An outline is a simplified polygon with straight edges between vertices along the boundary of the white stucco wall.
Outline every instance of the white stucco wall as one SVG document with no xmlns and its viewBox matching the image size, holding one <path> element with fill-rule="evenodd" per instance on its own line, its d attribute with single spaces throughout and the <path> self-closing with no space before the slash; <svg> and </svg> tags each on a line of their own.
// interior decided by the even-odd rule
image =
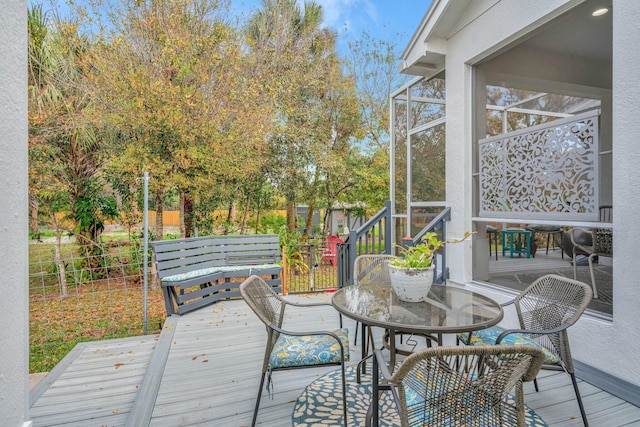
<svg viewBox="0 0 640 427">
<path fill-rule="evenodd" d="M 640 152 L 637 148 L 636 126 L 640 111 L 640 26 L 636 23 L 640 13 L 640 3 L 636 0 L 613 0 L 614 47 L 613 56 L 613 89 L 611 97 L 613 106 L 613 138 L 615 149 L 613 163 L 613 204 L 615 208 L 614 289 L 613 323 L 584 316 L 570 332 L 574 358 L 639 386 L 640 374 L 637 368 L 637 356 L 640 352 L 640 318 L 637 314 L 640 301 L 640 276 L 636 268 L 638 255 L 637 240 L 623 230 L 635 230 L 640 209 L 640 192 L 636 189 L 640 171 Z M 455 29 L 447 40 L 446 52 L 447 106 L 447 202 L 452 208 L 452 220 L 448 231 L 455 237 L 472 228 L 472 140 L 473 64 L 580 2 L 576 1 L 548 0 L 537 2 L 526 0 L 477 0 L 464 14 L 473 13 L 474 17 L 463 15 L 460 20 L 466 24 Z M 448 249 L 451 255 L 448 259 L 452 281 L 468 284 L 472 277 L 472 257 L 469 245 L 453 245 Z M 495 299 L 504 300 L 505 296 L 493 292 Z M 508 315 L 505 322 L 511 322 L 516 319 Z"/>
<path fill-rule="evenodd" d="M 27 129 L 27 16 L 26 0 L 9 0 L 2 2 L 0 33 L 0 181 L 0 274 L 1 280 L 0 315 L 2 322 L 0 329 L 0 424 L 9 427 L 30 425 L 26 421 L 28 417 L 28 229 L 27 214 L 28 210 Z"/>
<path fill-rule="evenodd" d="M 498 1 L 494 0 L 474 0 L 464 12 L 448 37 L 446 49 L 446 76 L 447 98 L 446 102 L 447 120 L 446 128 L 447 136 L 446 170 L 447 176 L 447 203 L 452 209 L 452 220 L 447 233 L 454 237 L 463 236 L 465 231 L 472 230 L 471 216 L 473 212 L 472 193 L 473 148 L 470 142 L 473 138 L 473 99 L 471 95 L 474 88 L 472 64 L 493 53 L 515 40 L 528 28 L 533 29 L 532 22 L 540 18 L 539 24 L 545 20 L 541 18 L 547 16 L 546 20 L 551 20 L 553 13 L 560 14 L 566 3 L 576 3 L 576 1 L 549 0 L 544 2 L 532 2 L 525 0 Z M 448 247 L 451 279 L 459 283 L 469 282 L 472 278 L 472 256 L 470 244 L 464 245 L 452 245 Z M 484 240 L 478 244 L 487 244 Z"/>
</svg>

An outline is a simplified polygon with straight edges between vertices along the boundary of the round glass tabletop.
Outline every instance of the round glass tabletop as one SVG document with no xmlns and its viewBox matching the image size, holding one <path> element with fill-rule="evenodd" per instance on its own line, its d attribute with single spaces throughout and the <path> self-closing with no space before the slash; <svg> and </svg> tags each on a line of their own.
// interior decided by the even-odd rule
<svg viewBox="0 0 640 427">
<path fill-rule="evenodd" d="M 399 300 L 390 285 L 373 283 L 369 284 L 349 286 L 339 290 L 332 297 L 332 305 L 344 315 L 368 325 L 414 333 L 453 333 L 478 330 L 493 326 L 502 320 L 503 310 L 497 302 L 487 297 L 465 289 L 449 285 L 432 285 L 427 302 L 406 302 Z"/>
</svg>

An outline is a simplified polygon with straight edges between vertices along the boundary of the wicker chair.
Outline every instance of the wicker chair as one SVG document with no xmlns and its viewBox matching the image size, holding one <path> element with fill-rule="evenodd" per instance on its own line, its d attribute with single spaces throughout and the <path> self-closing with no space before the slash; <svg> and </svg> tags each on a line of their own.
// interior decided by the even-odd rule
<svg viewBox="0 0 640 427">
<path fill-rule="evenodd" d="M 521 329 L 502 330 L 495 328 L 486 329 L 468 334 L 459 334 L 458 339 L 467 344 L 481 346 L 491 344 L 522 344 L 534 346 L 545 353 L 544 368 L 561 369 L 570 375 L 585 427 L 588 423 L 576 380 L 567 331 L 580 317 L 593 297 L 591 289 L 588 284 L 557 275 L 546 275 L 536 280 L 514 299 L 502 305 L 515 305 Z M 535 381 L 536 391 L 539 390 Z"/>
<path fill-rule="evenodd" d="M 383 377 L 392 391 L 399 413 L 401 426 L 488 426 L 525 425 L 525 412 L 522 382 L 535 379 L 544 358 L 543 352 L 535 347 L 508 345 L 477 347 L 444 346 L 431 348 L 412 354 L 401 364 L 392 376 L 389 372 L 379 349 L 375 352 Z M 508 394 L 515 386 L 515 400 L 508 398 Z"/>
<path fill-rule="evenodd" d="M 368 255 L 361 255 L 356 258 L 354 264 L 353 281 L 354 285 L 364 284 L 373 282 L 380 283 L 389 283 L 390 279 L 388 266 L 388 262 L 396 257 L 392 255 L 380 254 L 372 254 Z M 363 348 L 365 345 L 365 326 L 362 325 Z M 354 345 L 357 341 L 357 335 L 358 329 L 356 326 L 356 332 L 354 340 Z"/>
<path fill-rule="evenodd" d="M 358 256 L 355 260 L 353 274 L 353 284 L 356 285 L 371 283 L 389 283 L 390 279 L 388 265 L 389 261 L 396 258 L 395 256 L 386 254 L 368 254 Z M 357 321 L 355 330 L 354 345 L 357 345 L 358 333 L 358 329 L 361 329 L 362 358 L 358 364 L 357 381 L 359 384 L 361 380 L 361 373 L 366 372 L 366 362 L 372 355 L 372 353 L 368 353 L 372 340 L 370 329 Z"/>
<path fill-rule="evenodd" d="M 354 285 L 374 282 L 390 282 L 388 266 L 388 262 L 396 257 L 392 255 L 380 254 L 373 254 L 371 255 L 361 255 L 356 258 L 354 265 L 354 274 L 353 272 Z"/>
<path fill-rule="evenodd" d="M 594 257 L 601 256 L 613 257 L 613 230 L 606 228 L 595 228 L 590 230 L 579 228 L 572 228 L 569 232 L 572 245 L 573 245 L 573 268 L 574 280 L 577 276 L 577 267 L 576 256 L 580 254 L 588 256 L 588 260 L 589 264 L 591 281 L 594 298 L 598 298 L 597 290 L 593 267 Z M 580 239 L 589 234 L 591 235 L 591 245 Z"/>
<path fill-rule="evenodd" d="M 340 365 L 342 378 L 342 396 L 344 412 L 344 422 L 347 426 L 347 417 L 345 367 L 345 361 L 349 361 L 348 330 L 344 328 L 330 331 L 290 331 L 282 328 L 286 306 L 291 305 L 297 307 L 309 307 L 330 305 L 330 303 L 293 304 L 280 297 L 273 290 L 263 279 L 257 276 L 251 276 L 240 285 L 240 292 L 245 301 L 265 325 L 267 332 L 267 340 L 260 384 L 251 426 L 255 426 L 265 377 L 268 373 L 267 389 L 271 383 L 271 371 L 332 365 Z"/>
</svg>

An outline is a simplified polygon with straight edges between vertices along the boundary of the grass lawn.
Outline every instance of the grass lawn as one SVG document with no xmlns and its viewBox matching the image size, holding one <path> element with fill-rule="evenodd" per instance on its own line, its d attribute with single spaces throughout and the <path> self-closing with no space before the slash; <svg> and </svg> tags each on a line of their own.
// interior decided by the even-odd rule
<svg viewBox="0 0 640 427">
<path fill-rule="evenodd" d="M 143 293 L 142 283 L 126 281 L 103 280 L 95 281 L 89 285 L 74 285 L 70 287 L 70 297 L 62 299 L 58 293 L 44 296 L 40 294 L 30 295 L 30 373 L 50 371 L 78 342 L 137 336 L 144 334 Z M 161 290 L 150 290 L 148 296 L 148 333 L 158 333 L 165 318 L 164 302 Z"/>
<path fill-rule="evenodd" d="M 73 243 L 64 243 L 61 247 L 61 257 L 64 264 L 69 296 L 62 299 L 58 271 L 59 267 L 54 263 L 54 245 L 50 243 L 34 243 L 30 245 L 29 275 L 30 373 L 48 372 L 79 342 L 136 336 L 144 334 L 142 259 L 140 248 L 125 236 L 104 244 L 101 253 L 88 262 L 88 250 Z M 165 317 L 165 312 L 162 291 L 158 289 L 148 291 L 148 333 L 159 332 Z"/>
</svg>

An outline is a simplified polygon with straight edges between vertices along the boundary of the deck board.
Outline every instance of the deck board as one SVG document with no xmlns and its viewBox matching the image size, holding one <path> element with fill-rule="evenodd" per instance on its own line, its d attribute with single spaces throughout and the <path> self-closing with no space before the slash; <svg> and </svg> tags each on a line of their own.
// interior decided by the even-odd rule
<svg viewBox="0 0 640 427">
<path fill-rule="evenodd" d="M 111 426 L 124 425 L 146 371 L 148 362 L 157 343 L 155 335 L 146 337 L 102 342 L 82 343 L 61 363 L 65 370 L 53 372 L 42 383 L 43 390 L 34 390 L 30 415 L 34 426 L 72 425 L 95 426 L 107 425 Z"/>
<path fill-rule="evenodd" d="M 149 425 L 156 427 L 193 426 L 250 426 L 257 392 L 266 336 L 264 327 L 242 300 L 221 302 L 179 317 L 174 321 L 171 341 L 166 343 L 167 352 L 156 394 L 146 397 L 146 404 L 152 404 Z M 67 367 L 69 371 L 49 379 L 46 390 L 34 404 L 32 410 L 34 426 L 81 426 L 126 425 L 129 413 L 137 411 L 132 406 L 136 396 L 126 391 L 143 383 L 144 369 L 152 356 L 151 350 L 164 344 L 152 337 L 142 337 L 139 348 L 133 339 L 126 343 L 90 343 Z M 531 383 L 525 384 L 525 402 L 553 427 L 582 426 L 582 421 L 569 376 L 562 372 L 542 371 L 539 377 L 540 392 L 536 393 Z M 308 383 L 336 367 L 318 368 L 273 373 L 274 386 L 272 398 L 264 391 L 258 416 L 258 424 L 266 426 L 290 426 L 294 402 Z M 579 385 L 592 427 L 640 426 L 640 409 L 581 380 Z M 297 330 L 338 328 L 338 317 L 331 307 L 313 308 L 314 316 L 303 315 L 308 311 L 294 309 L 285 322 L 285 327 Z M 359 360 L 360 348 L 352 346 L 356 323 L 345 317 L 344 324 L 350 329 L 351 365 Z M 297 296 L 289 297 L 298 301 L 330 301 L 330 295 L 324 294 L 313 297 Z M 112 368 L 122 360 L 127 363 L 116 370 Z M 114 374 L 126 373 L 126 379 Z"/>
</svg>

